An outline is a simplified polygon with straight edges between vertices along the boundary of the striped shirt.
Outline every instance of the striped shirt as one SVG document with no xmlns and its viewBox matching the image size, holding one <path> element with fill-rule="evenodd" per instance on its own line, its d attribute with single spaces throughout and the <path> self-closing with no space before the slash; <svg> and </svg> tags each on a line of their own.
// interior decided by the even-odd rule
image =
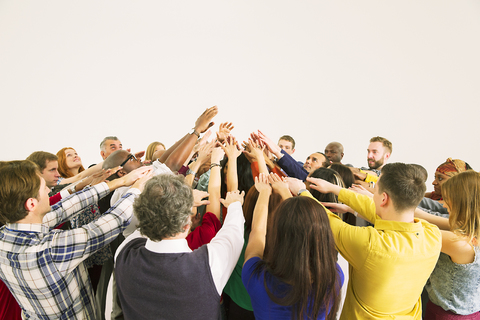
<svg viewBox="0 0 480 320">
<path fill-rule="evenodd" d="M 24 319 L 95 319 L 95 305 L 92 287 L 83 261 L 88 257 L 115 239 L 130 222 L 133 211 L 133 201 L 140 192 L 138 189 L 132 189 L 102 217 L 82 227 L 70 230 L 51 229 L 56 225 L 70 219 L 80 212 L 83 208 L 96 202 L 110 192 L 106 183 L 102 183 L 72 195 L 51 207 L 52 211 L 46 214 L 42 224 L 26 224 L 12 223 L 0 228 L 0 277 L 6 284 L 21 306 Z"/>
</svg>

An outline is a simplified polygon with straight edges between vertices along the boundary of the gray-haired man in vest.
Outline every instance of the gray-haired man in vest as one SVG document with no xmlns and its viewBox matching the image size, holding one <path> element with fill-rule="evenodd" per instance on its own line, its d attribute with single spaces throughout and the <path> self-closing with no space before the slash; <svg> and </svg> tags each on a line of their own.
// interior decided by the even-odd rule
<svg viewBox="0 0 480 320">
<path fill-rule="evenodd" d="M 244 240 L 244 219 L 242 210 L 243 196 L 238 191 L 229 193 L 222 203 L 228 210 L 223 226 L 211 242 L 193 251 L 189 248 L 186 240 L 191 224 L 190 216 L 194 202 L 191 188 L 184 182 L 184 178 L 180 176 L 161 174 L 148 181 L 143 192 L 134 203 L 134 212 L 138 219 L 138 229 L 124 241 L 117 251 L 115 270 L 118 293 L 125 319 L 220 319 L 220 295 L 232 272 L 241 252 Z"/>
</svg>

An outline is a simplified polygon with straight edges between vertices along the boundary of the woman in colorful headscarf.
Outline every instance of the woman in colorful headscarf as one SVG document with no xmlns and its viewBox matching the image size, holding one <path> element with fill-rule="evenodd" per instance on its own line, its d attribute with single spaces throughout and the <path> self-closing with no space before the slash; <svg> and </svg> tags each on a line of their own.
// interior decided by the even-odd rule
<svg viewBox="0 0 480 320">
<path fill-rule="evenodd" d="M 429 193 L 425 193 L 425 197 L 430 198 L 434 200 L 443 200 L 441 189 L 442 184 L 450 178 L 458 174 L 467 170 L 472 169 L 469 164 L 461 160 L 457 159 L 448 158 L 445 162 L 438 166 L 435 172 L 435 179 L 432 183 L 434 187 L 434 191 Z"/>
</svg>

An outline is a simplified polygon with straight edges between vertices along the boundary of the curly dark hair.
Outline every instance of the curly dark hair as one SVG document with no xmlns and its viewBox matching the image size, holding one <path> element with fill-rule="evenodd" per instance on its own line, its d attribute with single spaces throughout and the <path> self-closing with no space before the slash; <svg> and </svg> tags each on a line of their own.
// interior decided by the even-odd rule
<svg viewBox="0 0 480 320">
<path fill-rule="evenodd" d="M 133 207 L 139 222 L 138 227 L 141 233 L 154 241 L 159 241 L 165 238 L 171 237 L 184 231 L 184 227 L 190 222 L 191 209 L 193 205 L 193 198 L 192 189 L 184 182 L 184 176 L 167 174 L 162 174 L 154 177 L 148 181 L 143 192 L 135 201 Z"/>
</svg>

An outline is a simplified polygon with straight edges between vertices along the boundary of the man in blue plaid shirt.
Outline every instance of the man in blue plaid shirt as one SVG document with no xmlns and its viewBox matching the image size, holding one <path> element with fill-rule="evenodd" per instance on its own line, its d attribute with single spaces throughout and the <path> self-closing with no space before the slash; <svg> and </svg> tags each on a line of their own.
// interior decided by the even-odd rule
<svg viewBox="0 0 480 320">
<path fill-rule="evenodd" d="M 0 229 L 0 276 L 15 297 L 22 309 L 23 317 L 29 319 L 96 319 L 93 293 L 88 274 L 83 262 L 86 258 L 115 239 L 130 222 L 133 211 L 132 205 L 146 181 L 151 177 L 151 168 L 147 167 L 140 168 L 123 177 L 110 182 L 104 182 L 69 196 L 50 208 L 48 194 L 49 190 L 34 163 L 27 160 L 7 162 L 0 170 L 0 221 L 7 224 Z M 53 227 L 71 218 L 84 207 L 94 203 L 114 189 L 133 184 L 131 190 L 104 215 L 96 221 L 73 230 L 58 230 Z"/>
</svg>

